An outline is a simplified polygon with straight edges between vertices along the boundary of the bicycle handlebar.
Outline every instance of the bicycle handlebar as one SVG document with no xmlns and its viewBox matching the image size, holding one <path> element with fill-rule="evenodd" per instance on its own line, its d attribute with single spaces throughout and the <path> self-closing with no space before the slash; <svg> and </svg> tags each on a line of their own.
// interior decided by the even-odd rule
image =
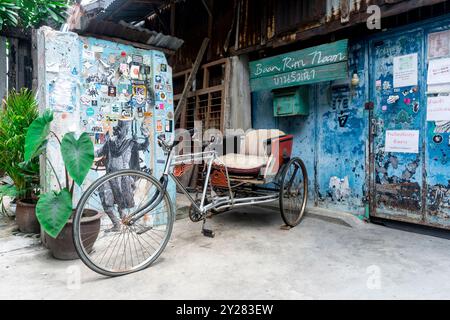
<svg viewBox="0 0 450 320">
<path fill-rule="evenodd" d="M 170 150 L 182 142 L 181 136 L 175 137 L 174 141 L 171 145 L 166 142 L 166 138 L 165 134 L 161 134 L 157 136 L 157 139 L 160 146 Z M 187 130 L 192 138 L 198 133 L 198 130 L 194 128 L 192 129 Z"/>
</svg>

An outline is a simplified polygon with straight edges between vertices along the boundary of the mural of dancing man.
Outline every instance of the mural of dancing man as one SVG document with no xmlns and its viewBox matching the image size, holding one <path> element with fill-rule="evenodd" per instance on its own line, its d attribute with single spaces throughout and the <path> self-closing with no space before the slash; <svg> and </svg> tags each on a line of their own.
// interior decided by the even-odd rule
<svg viewBox="0 0 450 320">
<path fill-rule="evenodd" d="M 113 129 L 113 134 L 112 138 L 107 132 L 105 144 L 95 152 L 95 157 L 104 157 L 106 170 L 106 175 L 124 169 L 140 170 L 140 160 L 139 151 L 148 151 L 149 143 L 149 132 L 143 127 L 141 127 L 141 133 L 144 138 L 144 142 L 138 142 L 138 138 L 134 135 L 130 138 L 129 134 L 131 127 L 133 121 L 119 120 L 117 125 Z M 111 180 L 99 190 L 101 200 L 104 211 L 109 217 L 113 223 L 113 227 L 105 232 L 113 232 L 120 231 L 121 221 L 123 217 L 125 209 L 133 208 L 135 205 L 134 201 L 135 181 L 129 177 L 119 177 Z M 120 217 L 114 214 L 114 206 L 117 206 Z"/>
</svg>

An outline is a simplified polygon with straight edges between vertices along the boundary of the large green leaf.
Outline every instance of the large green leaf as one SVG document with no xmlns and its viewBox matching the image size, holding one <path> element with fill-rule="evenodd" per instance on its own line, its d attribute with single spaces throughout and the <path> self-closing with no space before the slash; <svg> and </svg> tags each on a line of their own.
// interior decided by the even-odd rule
<svg viewBox="0 0 450 320">
<path fill-rule="evenodd" d="M 53 113 L 50 111 L 46 111 L 43 115 L 34 120 L 28 129 L 25 142 L 25 161 L 29 161 L 34 158 L 40 155 L 40 153 L 44 150 L 43 146 L 46 144 L 48 136 L 50 132 L 50 125 L 53 119 Z"/>
<path fill-rule="evenodd" d="M 74 133 L 67 133 L 64 137 L 61 143 L 61 151 L 65 165 L 69 174 L 78 185 L 82 184 L 89 171 L 92 166 L 94 159 L 94 147 L 91 138 L 87 133 L 83 133 L 78 140 L 75 137 Z"/>
<path fill-rule="evenodd" d="M 41 226 L 47 234 L 54 238 L 56 238 L 59 234 L 69 219 L 72 213 L 72 198 L 70 193 L 67 189 L 63 189 L 60 193 L 52 191 L 48 193 L 41 195 L 36 207 L 36 216 Z"/>
</svg>

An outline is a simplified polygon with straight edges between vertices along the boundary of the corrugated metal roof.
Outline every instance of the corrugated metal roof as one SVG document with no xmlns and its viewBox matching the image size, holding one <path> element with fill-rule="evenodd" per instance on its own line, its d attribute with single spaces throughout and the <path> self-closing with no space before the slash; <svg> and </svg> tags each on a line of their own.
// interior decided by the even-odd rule
<svg viewBox="0 0 450 320">
<path fill-rule="evenodd" d="M 163 49 L 168 53 L 172 54 L 182 46 L 184 42 L 183 40 L 172 36 L 170 36 L 143 28 L 135 26 L 124 21 L 117 23 L 96 18 L 92 18 L 82 22 L 80 30 L 72 30 L 82 35 L 87 35 L 112 38 L 115 40 L 121 39 L 122 40 L 144 45 L 153 48 Z"/>
<path fill-rule="evenodd" d="M 149 16 L 155 12 L 155 8 L 159 8 L 162 6 L 170 4 L 170 1 L 166 0 L 105 0 L 104 10 L 97 16 L 100 19 L 118 22 L 122 20 L 128 22 L 137 22 L 142 20 Z M 171 1 L 176 3 L 178 2 L 185 1 L 187 0 L 173 0 Z"/>
</svg>

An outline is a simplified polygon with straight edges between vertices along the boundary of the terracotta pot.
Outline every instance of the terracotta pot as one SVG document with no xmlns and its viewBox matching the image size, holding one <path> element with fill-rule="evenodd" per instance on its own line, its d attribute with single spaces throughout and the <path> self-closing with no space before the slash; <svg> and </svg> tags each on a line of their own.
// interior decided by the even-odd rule
<svg viewBox="0 0 450 320">
<path fill-rule="evenodd" d="M 46 233 L 44 235 L 47 248 L 50 250 L 54 258 L 61 260 L 75 260 L 79 258 L 74 245 L 73 240 L 72 231 L 73 221 L 71 218 L 56 239 L 53 238 Z M 86 210 L 84 216 L 81 221 L 82 229 L 82 235 L 81 235 L 85 248 L 89 251 L 91 251 L 100 231 L 100 226 L 102 214 L 92 210 Z"/>
<path fill-rule="evenodd" d="M 18 200 L 16 204 L 16 221 L 18 225 L 20 231 L 26 233 L 31 233 L 40 234 L 40 225 L 36 217 L 35 211 L 36 207 L 36 203 L 28 202 L 25 200 Z"/>
</svg>

